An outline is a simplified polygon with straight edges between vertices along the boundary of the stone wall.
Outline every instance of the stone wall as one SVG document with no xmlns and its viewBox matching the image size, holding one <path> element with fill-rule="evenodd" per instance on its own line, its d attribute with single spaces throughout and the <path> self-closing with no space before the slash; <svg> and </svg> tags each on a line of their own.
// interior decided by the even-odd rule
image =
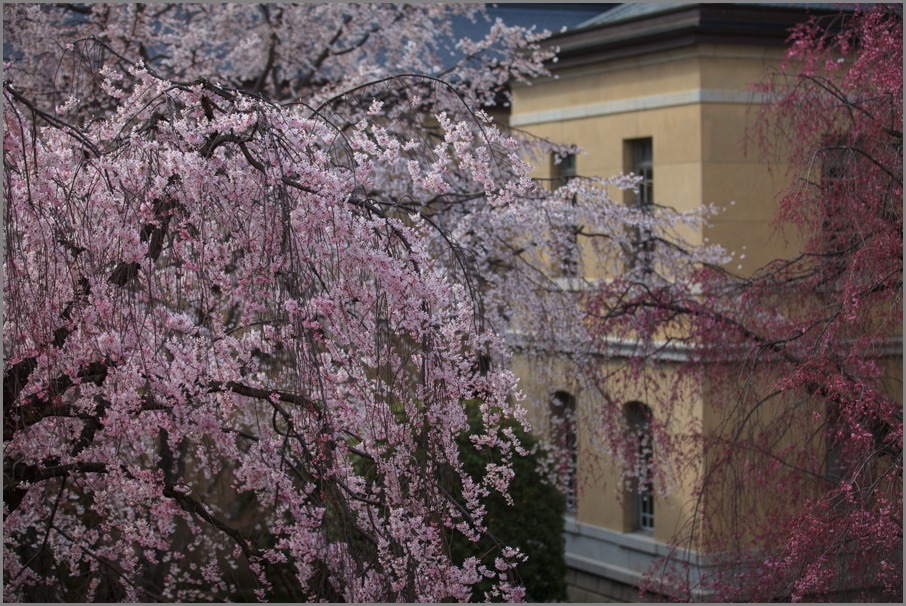
<svg viewBox="0 0 906 606">
<path fill-rule="evenodd" d="M 635 587 L 575 569 L 568 569 L 566 577 L 568 601 L 576 603 L 626 603 L 638 601 L 638 591 Z"/>
</svg>

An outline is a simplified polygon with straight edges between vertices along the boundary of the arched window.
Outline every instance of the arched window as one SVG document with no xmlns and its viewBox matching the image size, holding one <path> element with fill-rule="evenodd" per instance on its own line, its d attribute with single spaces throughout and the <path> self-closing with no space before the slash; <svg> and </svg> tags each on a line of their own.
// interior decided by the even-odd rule
<svg viewBox="0 0 906 606">
<path fill-rule="evenodd" d="M 557 460 L 565 469 L 561 469 L 564 480 L 563 487 L 567 511 L 575 512 L 577 503 L 577 422 L 575 397 L 564 391 L 558 391 L 551 395 L 550 403 L 551 421 L 551 440 L 558 454 Z"/>
<path fill-rule="evenodd" d="M 632 525 L 636 530 L 653 531 L 654 527 L 654 494 L 651 476 L 651 465 L 653 453 L 653 441 L 651 427 L 652 412 L 649 407 L 639 402 L 630 402 L 625 409 L 628 428 L 637 444 L 636 470 L 634 488 L 630 501 L 633 516 Z"/>
</svg>

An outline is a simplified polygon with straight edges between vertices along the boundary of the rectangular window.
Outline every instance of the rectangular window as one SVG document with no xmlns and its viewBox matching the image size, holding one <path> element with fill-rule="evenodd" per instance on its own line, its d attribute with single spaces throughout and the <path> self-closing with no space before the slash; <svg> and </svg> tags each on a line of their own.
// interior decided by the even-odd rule
<svg viewBox="0 0 906 606">
<path fill-rule="evenodd" d="M 825 477 L 835 488 L 845 477 L 845 462 L 843 456 L 843 447 L 840 436 L 849 436 L 850 428 L 844 419 L 838 404 L 829 402 L 826 406 L 824 435 L 826 444 L 826 452 L 824 470 Z"/>
<path fill-rule="evenodd" d="M 551 189 L 555 189 L 566 183 L 570 179 L 577 176 L 576 159 L 576 154 L 567 154 L 564 156 L 560 156 L 560 160 L 558 164 L 556 155 L 552 155 L 551 160 Z"/>
<path fill-rule="evenodd" d="M 822 194 L 820 209 L 822 222 L 820 236 L 820 242 L 814 250 L 820 257 L 827 275 L 835 278 L 841 276 L 847 269 L 850 259 L 861 244 L 860 239 L 852 234 L 859 234 L 850 228 L 851 217 L 844 207 L 847 199 L 851 199 L 852 192 L 857 191 L 856 179 L 859 169 L 858 157 L 856 152 L 843 137 L 830 140 L 821 151 L 821 180 L 820 187 Z"/>
<path fill-rule="evenodd" d="M 566 226 L 566 231 L 563 235 L 565 246 L 561 252 L 559 267 L 554 268 L 556 274 L 565 278 L 574 278 L 578 276 L 579 264 L 579 246 L 577 237 L 579 229 L 576 225 Z M 571 153 L 559 157 L 553 153 L 551 157 L 551 171 L 550 190 L 553 191 L 564 185 L 571 179 L 577 176 L 576 161 L 576 155 Z M 576 204 L 574 195 L 571 203 Z"/>
<path fill-rule="evenodd" d="M 641 489 L 638 494 L 639 530 L 654 531 L 654 497 L 652 488 L 649 481 Z"/>
<path fill-rule="evenodd" d="M 632 402 L 627 405 L 625 411 L 627 416 L 628 428 L 634 435 L 637 442 L 637 459 L 635 463 L 637 476 L 634 480 L 632 499 L 630 506 L 633 512 L 628 525 L 636 530 L 653 531 L 655 522 L 654 499 L 654 493 L 652 477 L 653 467 L 653 435 L 651 427 L 651 408 L 639 402 Z"/>
<path fill-rule="evenodd" d="M 653 146 L 651 138 L 645 138 L 628 141 L 631 157 L 631 172 L 642 178 L 635 199 L 635 205 L 644 209 L 650 209 L 654 202 L 654 196 L 653 187 L 654 183 L 653 170 Z"/>
<path fill-rule="evenodd" d="M 551 440 L 555 450 L 555 459 L 557 460 L 563 486 L 566 508 L 567 512 L 575 512 L 577 505 L 577 467 L 578 463 L 577 424 L 576 398 L 567 392 L 559 391 L 551 396 L 550 404 L 551 422 Z"/>
<path fill-rule="evenodd" d="M 646 212 L 652 212 L 654 204 L 654 183 L 653 142 L 651 137 L 646 138 L 627 140 L 624 144 L 624 165 L 626 172 L 630 172 L 641 178 L 637 192 L 630 192 L 631 198 L 627 202 Z M 641 228 L 635 228 L 634 238 L 635 260 L 633 266 L 641 269 L 643 273 L 648 274 L 653 272 L 653 260 L 654 238 L 650 230 Z"/>
<path fill-rule="evenodd" d="M 575 224 L 561 227 L 564 232 L 564 248 L 559 269 L 560 278 L 577 278 L 579 275 L 579 270 L 580 254 L 578 238 L 579 230 Z"/>
</svg>

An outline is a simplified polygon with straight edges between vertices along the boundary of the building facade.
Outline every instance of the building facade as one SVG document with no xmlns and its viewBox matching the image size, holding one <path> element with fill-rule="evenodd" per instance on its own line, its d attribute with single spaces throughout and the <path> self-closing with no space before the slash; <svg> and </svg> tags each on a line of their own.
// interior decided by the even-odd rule
<svg viewBox="0 0 906 606">
<path fill-rule="evenodd" d="M 770 75 L 783 59 L 789 28 L 813 15 L 838 10 L 834 5 L 722 4 L 621 4 L 552 39 L 560 49 L 559 61 L 550 67 L 557 77 L 514 88 L 510 125 L 558 143 L 575 144 L 585 151 L 558 164 L 538 167 L 537 177 L 602 176 L 632 172 L 643 178 L 638 195 L 626 191 L 626 203 L 667 205 L 683 211 L 711 202 L 725 209 L 698 233 L 684 234 L 693 243 L 718 242 L 737 252 L 731 270 L 744 276 L 772 260 L 794 254 L 799 243 L 778 237 L 771 224 L 785 180 L 783 174 L 771 173 L 755 149 L 746 149 L 753 110 L 762 100 L 750 88 Z M 553 397 L 560 407 L 572 409 L 577 419 L 576 454 L 575 507 L 567 517 L 566 533 L 569 597 L 573 602 L 634 601 L 643 576 L 657 560 L 669 554 L 685 560 L 694 585 L 717 565 L 707 554 L 692 547 L 678 555 L 670 544 L 695 515 L 695 477 L 703 471 L 704 455 L 697 467 L 675 476 L 668 494 L 656 494 L 647 483 L 628 485 L 621 481 L 618 465 L 598 455 L 592 420 L 599 395 L 572 380 L 580 371 L 567 360 L 551 359 L 541 373 L 530 358 L 517 355 L 513 365 L 531 402 Z M 684 354 L 679 349 L 661 354 L 656 378 L 646 382 L 646 391 L 635 391 L 622 381 L 610 398 L 623 403 L 628 420 L 645 440 L 646 420 L 663 414 L 657 403 L 661 397 L 684 398 L 688 419 L 674 419 L 678 435 L 687 422 L 717 423 L 709 403 L 716 396 L 704 389 L 672 394 L 674 364 Z M 544 411 L 535 411 L 535 424 L 545 428 Z M 708 599 L 704 588 L 694 597 Z M 583 266 L 595 266 L 589 258 Z"/>
</svg>

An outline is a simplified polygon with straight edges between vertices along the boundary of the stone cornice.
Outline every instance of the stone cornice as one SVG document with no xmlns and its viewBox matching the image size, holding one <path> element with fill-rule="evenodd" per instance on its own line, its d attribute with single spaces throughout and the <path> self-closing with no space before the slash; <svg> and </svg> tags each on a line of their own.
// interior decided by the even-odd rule
<svg viewBox="0 0 906 606">
<path fill-rule="evenodd" d="M 634 18 L 573 30 L 552 37 L 548 43 L 560 48 L 558 63 L 551 65 L 552 71 L 557 72 L 598 62 L 706 44 L 745 45 L 764 47 L 784 47 L 791 27 L 808 19 L 811 15 L 834 14 L 840 10 L 780 4 L 771 5 L 698 3 L 678 5 L 668 10 L 640 15 Z"/>
</svg>

